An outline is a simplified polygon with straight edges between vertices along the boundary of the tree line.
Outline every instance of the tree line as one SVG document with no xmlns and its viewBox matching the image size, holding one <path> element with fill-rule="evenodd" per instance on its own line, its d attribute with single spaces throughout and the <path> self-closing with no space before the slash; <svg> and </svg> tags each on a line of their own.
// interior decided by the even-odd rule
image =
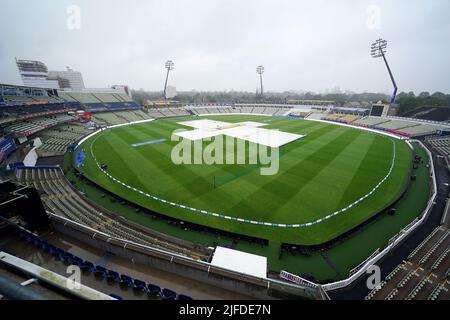
<svg viewBox="0 0 450 320">
<path fill-rule="evenodd" d="M 397 97 L 397 102 L 400 107 L 400 114 L 403 114 L 414 109 L 422 107 L 443 107 L 450 106 L 450 94 L 445 94 L 441 92 L 436 92 L 432 94 L 428 92 L 422 92 L 416 96 L 414 92 L 401 92 Z"/>
</svg>

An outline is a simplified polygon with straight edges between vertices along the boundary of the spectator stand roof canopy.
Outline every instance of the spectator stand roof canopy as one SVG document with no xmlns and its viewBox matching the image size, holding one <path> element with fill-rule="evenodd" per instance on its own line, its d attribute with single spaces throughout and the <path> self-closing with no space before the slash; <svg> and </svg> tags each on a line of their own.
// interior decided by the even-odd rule
<svg viewBox="0 0 450 320">
<path fill-rule="evenodd" d="M 215 250 L 211 264 L 215 266 L 246 274 L 260 278 L 267 278 L 267 258 L 262 256 L 255 255 L 232 249 L 222 247 L 218 246 Z"/>
</svg>

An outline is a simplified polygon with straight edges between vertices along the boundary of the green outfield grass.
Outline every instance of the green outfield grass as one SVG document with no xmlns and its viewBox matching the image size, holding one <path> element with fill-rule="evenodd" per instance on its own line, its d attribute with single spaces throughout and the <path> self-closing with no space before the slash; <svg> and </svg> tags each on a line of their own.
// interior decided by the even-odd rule
<svg viewBox="0 0 450 320">
<path fill-rule="evenodd" d="M 261 176 L 258 165 L 174 165 L 170 157 L 172 149 L 177 143 L 169 140 L 174 129 L 190 129 L 176 123 L 190 118 L 165 119 L 106 130 L 85 142 L 80 148 L 86 150 L 87 157 L 84 166 L 80 169 L 87 177 L 106 189 L 130 201 L 166 215 L 228 231 L 264 238 L 271 241 L 307 245 L 319 244 L 330 240 L 354 227 L 385 208 L 398 198 L 408 184 L 412 158 L 411 150 L 405 142 L 365 131 L 318 122 L 270 117 L 225 115 L 205 117 L 209 119 L 231 122 L 252 121 L 267 122 L 269 128 L 307 136 L 280 148 L 280 170 L 275 176 Z M 329 214 L 346 207 L 372 190 L 388 174 L 393 158 L 393 144 L 395 144 L 395 161 L 391 175 L 374 193 L 344 213 L 312 226 L 303 228 L 286 228 L 257 225 L 219 218 L 168 205 L 141 195 L 111 180 L 98 169 L 90 153 L 91 149 L 99 163 L 106 164 L 108 173 L 127 184 L 150 194 L 176 203 L 233 217 L 280 224 L 303 224 L 323 218 Z M 154 140 L 165 138 L 169 141 L 135 147 L 130 144 Z"/>
</svg>

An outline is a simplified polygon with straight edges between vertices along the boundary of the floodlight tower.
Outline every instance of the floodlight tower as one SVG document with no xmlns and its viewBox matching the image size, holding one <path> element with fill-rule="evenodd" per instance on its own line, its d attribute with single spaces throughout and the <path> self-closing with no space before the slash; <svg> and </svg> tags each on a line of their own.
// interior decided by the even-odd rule
<svg viewBox="0 0 450 320">
<path fill-rule="evenodd" d="M 398 88 L 389 65 L 385 56 L 386 52 L 387 45 L 387 41 L 380 38 L 373 43 L 371 47 L 371 54 L 373 58 L 378 58 L 382 57 L 385 63 L 394 87 L 394 91 L 391 100 L 391 104 L 395 103 L 396 101 L 396 96 Z"/>
<path fill-rule="evenodd" d="M 262 75 L 264 72 L 264 67 L 261 65 L 256 68 L 257 75 L 258 73 L 260 77 L 260 88 L 261 86 L 260 91 L 261 89 L 260 94 L 262 99 L 263 95 L 263 88 Z"/>
<path fill-rule="evenodd" d="M 169 72 L 174 69 L 174 62 L 172 60 L 168 60 L 165 64 L 165 68 L 167 69 L 166 80 L 165 78 L 164 93 L 164 99 L 167 99 L 166 93 L 168 80 Z"/>
</svg>

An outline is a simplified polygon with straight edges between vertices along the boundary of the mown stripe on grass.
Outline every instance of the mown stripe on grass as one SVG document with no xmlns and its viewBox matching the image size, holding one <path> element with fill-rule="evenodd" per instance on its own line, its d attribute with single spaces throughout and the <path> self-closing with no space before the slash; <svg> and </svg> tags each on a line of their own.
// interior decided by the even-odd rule
<svg viewBox="0 0 450 320">
<path fill-rule="evenodd" d="M 345 145 L 361 133 L 343 130 L 339 135 L 333 135 L 333 138 L 300 161 L 296 162 L 287 169 L 283 170 L 276 179 L 272 179 L 262 186 L 261 190 L 271 194 L 274 199 L 281 199 L 275 203 L 264 199 L 260 199 L 260 193 L 256 192 L 248 196 L 246 200 L 237 204 L 232 210 L 239 211 L 244 213 L 251 210 L 251 203 L 264 201 L 265 214 L 259 212 L 258 215 L 263 216 L 271 221 L 278 211 L 280 207 L 291 201 L 294 196 L 299 193 L 304 186 L 313 179 L 323 170 L 337 157 L 345 150 L 336 146 Z M 311 217 L 310 213 L 295 216 L 301 221 L 306 221 L 303 219 Z M 289 223 L 300 222 L 297 220 Z"/>
<path fill-rule="evenodd" d="M 373 190 L 364 197 L 356 201 L 351 205 L 346 208 L 342 209 L 331 214 L 325 217 L 308 223 L 291 225 L 287 224 L 274 224 L 252 220 L 244 221 L 253 224 L 259 224 L 278 227 L 285 228 L 305 228 L 313 225 L 318 224 L 335 216 L 345 212 L 351 208 L 355 204 L 365 199 L 373 193 L 389 177 L 391 173 L 395 163 L 395 151 L 394 151 L 393 155 L 392 164 L 388 173 L 377 185 Z M 155 200 L 167 202 L 167 201 L 145 193 L 135 188 L 130 186 L 123 182 L 118 180 L 102 169 L 97 161 L 93 152 L 93 145 L 97 139 L 95 139 L 90 146 L 91 154 L 93 158 L 97 165 L 98 169 L 108 176 L 108 178 L 120 184 L 129 190 L 133 190 L 137 192 Z M 188 207 L 171 202 L 167 204 L 204 214 L 212 215 L 213 217 L 217 217 L 224 218 L 230 220 L 234 220 L 242 222 L 236 218 L 215 213 L 211 212 L 206 212 L 192 207 Z M 393 148 L 395 149 L 395 143 L 393 143 Z M 319 148 L 324 145 L 320 144 Z M 346 131 L 351 133 L 351 130 Z"/>
</svg>

